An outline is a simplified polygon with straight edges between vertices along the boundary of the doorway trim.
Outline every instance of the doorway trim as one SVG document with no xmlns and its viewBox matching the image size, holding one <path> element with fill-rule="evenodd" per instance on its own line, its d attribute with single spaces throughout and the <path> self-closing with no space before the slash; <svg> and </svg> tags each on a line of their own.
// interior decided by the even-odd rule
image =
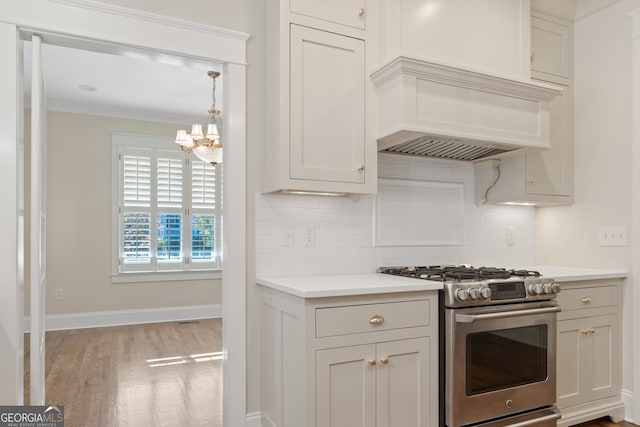
<svg viewBox="0 0 640 427">
<path fill-rule="evenodd" d="M 194 62 L 222 64 L 225 75 L 224 83 L 225 127 L 225 186 L 233 182 L 233 191 L 225 191 L 225 220 L 223 225 L 224 265 L 222 286 L 223 346 L 223 426 L 242 426 L 246 424 L 246 191 L 246 45 L 249 35 L 239 32 L 173 18 L 85 0 L 11 0 L 3 12 L 2 21 L 14 26 L 21 36 L 36 34 L 42 35 L 45 42 L 66 46 L 123 53 L 127 51 L 146 52 L 151 60 L 159 60 L 166 54 L 182 58 L 186 67 Z M 7 107 L 8 118 L 0 124 L 0 141 L 0 152 L 16 153 L 22 114 L 19 110 L 22 103 L 21 76 L 15 71 L 20 69 L 20 54 L 9 56 L 0 67 L 0 77 L 15 76 L 2 82 L 2 89 L 17 95 L 12 107 Z M 18 336 L 22 333 L 22 310 L 14 309 L 10 318 L 2 317 L 0 328 Z M 17 269 L 16 251 L 17 243 L 9 238 L 1 253 L 12 253 L 13 258 L 8 260 Z M 21 354 L 16 354 L 12 360 L 10 376 L 17 378 L 22 371 Z M 9 296 L 21 295 L 20 284 L 17 277 L 6 284 Z M 16 194 L 16 178 L 1 183 L 6 194 Z M 6 224 L 15 224 L 19 222 L 17 205 L 10 220 Z M 1 32 L 0 36 L 9 40 L 9 32 Z M 5 361 L 0 353 L 0 362 Z"/>
</svg>

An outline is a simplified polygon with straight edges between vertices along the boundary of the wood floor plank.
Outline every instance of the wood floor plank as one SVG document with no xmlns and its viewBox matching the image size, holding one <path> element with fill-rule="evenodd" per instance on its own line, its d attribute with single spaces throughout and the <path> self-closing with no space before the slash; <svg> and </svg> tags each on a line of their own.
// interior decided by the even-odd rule
<svg viewBox="0 0 640 427">
<path fill-rule="evenodd" d="M 69 427 L 104 426 L 210 426 L 217 427 L 222 425 L 222 362 L 221 319 L 208 319 L 192 322 L 177 322 L 46 332 L 46 404 L 59 404 L 65 407 L 65 425 Z M 25 403 L 28 403 L 29 386 L 28 371 L 29 341 L 28 334 L 25 338 Z"/>
</svg>

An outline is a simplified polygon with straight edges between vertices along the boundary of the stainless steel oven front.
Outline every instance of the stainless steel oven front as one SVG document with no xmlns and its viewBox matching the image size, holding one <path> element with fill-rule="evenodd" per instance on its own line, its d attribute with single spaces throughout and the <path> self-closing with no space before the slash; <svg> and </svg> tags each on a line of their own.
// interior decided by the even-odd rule
<svg viewBox="0 0 640 427">
<path fill-rule="evenodd" d="M 497 425 L 555 425 L 559 416 L 553 409 L 556 399 L 556 315 L 560 310 L 555 301 L 541 301 L 466 308 L 444 308 L 445 326 L 445 424 L 449 427 L 457 427 L 490 422 L 497 419 Z M 502 422 L 515 414 L 524 414 L 524 421 Z"/>
</svg>

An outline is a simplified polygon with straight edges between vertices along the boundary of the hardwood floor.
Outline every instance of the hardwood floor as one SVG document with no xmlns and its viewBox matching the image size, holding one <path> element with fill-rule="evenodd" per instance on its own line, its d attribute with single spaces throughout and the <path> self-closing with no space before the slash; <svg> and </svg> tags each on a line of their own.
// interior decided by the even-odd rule
<svg viewBox="0 0 640 427">
<path fill-rule="evenodd" d="M 66 427 L 119 426 L 208 426 L 217 427 L 222 425 L 222 392 L 221 319 L 209 319 L 191 322 L 177 322 L 46 332 L 46 403 L 64 405 Z M 25 404 L 28 403 L 29 386 L 28 373 L 28 334 L 25 338 Z"/>
<path fill-rule="evenodd" d="M 620 423 L 615 423 L 611 422 L 608 418 L 599 419 L 579 424 L 572 427 L 640 427 L 636 425 L 625 421 L 618 422 Z"/>
</svg>

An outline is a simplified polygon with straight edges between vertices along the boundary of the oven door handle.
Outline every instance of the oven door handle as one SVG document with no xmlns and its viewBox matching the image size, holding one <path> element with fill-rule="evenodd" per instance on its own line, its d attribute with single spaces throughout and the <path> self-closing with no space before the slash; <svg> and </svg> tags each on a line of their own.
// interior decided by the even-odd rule
<svg viewBox="0 0 640 427">
<path fill-rule="evenodd" d="M 561 311 L 561 307 L 551 307 L 547 308 L 542 308 L 510 311 L 480 314 L 456 314 L 455 318 L 457 323 L 471 323 L 476 321 L 498 319 L 524 316 L 537 314 L 556 313 Z"/>
<path fill-rule="evenodd" d="M 515 423 L 506 425 L 503 427 L 525 427 L 550 421 L 556 420 L 561 418 L 561 414 L 556 412 L 552 414 L 541 417 Z"/>
</svg>

